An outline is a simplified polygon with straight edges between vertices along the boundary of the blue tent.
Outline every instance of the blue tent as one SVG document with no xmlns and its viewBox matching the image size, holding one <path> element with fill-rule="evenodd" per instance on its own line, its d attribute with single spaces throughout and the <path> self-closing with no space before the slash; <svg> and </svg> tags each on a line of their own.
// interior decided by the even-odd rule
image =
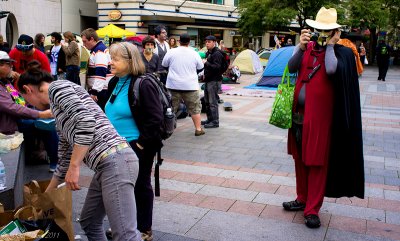
<svg viewBox="0 0 400 241">
<path fill-rule="evenodd" d="M 293 54 L 294 48 L 296 47 L 292 46 L 287 46 L 289 47 L 283 47 L 279 49 L 274 50 L 271 54 L 269 60 L 265 69 L 262 76 L 256 85 L 258 86 L 277 87 L 279 83 L 280 84 L 285 67 Z"/>
</svg>

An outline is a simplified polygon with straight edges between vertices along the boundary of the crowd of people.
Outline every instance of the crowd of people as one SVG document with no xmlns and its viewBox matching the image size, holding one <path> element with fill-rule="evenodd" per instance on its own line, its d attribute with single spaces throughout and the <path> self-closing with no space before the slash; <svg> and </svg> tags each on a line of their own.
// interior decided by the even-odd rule
<svg viewBox="0 0 400 241">
<path fill-rule="evenodd" d="M 153 240 L 152 227 L 154 196 L 151 180 L 151 174 L 154 156 L 164 146 L 159 132 L 164 116 L 158 89 L 149 79 L 149 75 L 156 75 L 171 93 L 173 111 L 177 112 L 181 103 L 185 104 L 194 124 L 194 136 L 201 136 L 205 134 L 204 128 L 218 128 L 220 124 L 218 102 L 225 58 L 221 50 L 225 47 L 222 40 L 218 46 L 216 37 L 211 35 L 204 39 L 207 50 L 206 58 L 202 60 L 197 52 L 189 47 L 191 37 L 186 33 L 168 39 L 167 28 L 161 25 L 155 28 L 155 37 L 147 36 L 142 41 L 142 51 L 134 44 L 127 42 L 117 42 L 108 47 L 100 40 L 95 30 L 90 28 L 81 33 L 82 43 L 90 52 L 84 89 L 79 78 L 81 50 L 72 32 L 50 34 L 52 46 L 45 49 L 43 33 L 33 37 L 23 34 L 19 37 L 17 45 L 11 49 L 0 39 L 0 133 L 11 134 L 18 130 L 24 133 L 26 140 L 42 137 L 50 162 L 50 171 L 54 172 L 48 191 L 64 181 L 70 190 L 80 190 L 79 179 L 81 163 L 85 164 L 95 172 L 81 213 L 80 222 L 89 240 L 106 240 L 106 234 L 103 230 L 103 219 L 107 214 L 111 228 L 107 233 L 115 240 Z M 336 10 L 321 8 L 315 20 L 307 20 L 307 24 L 321 34 L 317 41 L 311 41 L 310 29 L 301 30 L 300 40 L 288 65 L 290 73 L 298 72 L 293 105 L 293 124 L 288 133 L 288 153 L 292 155 L 295 163 L 297 196 L 295 200 L 283 203 L 284 209 L 290 211 L 304 210 L 305 223 L 308 228 L 316 228 L 320 226 L 319 212 L 324 196 L 334 197 L 349 196 L 364 197 L 364 177 L 359 87 L 355 55 L 350 49 L 338 43 L 340 39 L 340 25 L 336 23 Z M 379 43 L 378 50 L 379 79 L 385 82 L 390 47 L 384 43 Z M 204 71 L 204 96 L 207 119 L 201 120 L 201 105 L 198 80 L 200 71 Z M 35 127 L 34 120 L 55 118 L 56 130 L 41 130 Z M 366 52 L 363 45 L 360 49 L 360 59 L 364 64 Z M 135 89 L 135 83 L 140 80 L 138 92 Z M 140 96 L 140 106 L 137 102 L 136 96 Z M 286 45 L 293 45 L 290 38 Z"/>
</svg>

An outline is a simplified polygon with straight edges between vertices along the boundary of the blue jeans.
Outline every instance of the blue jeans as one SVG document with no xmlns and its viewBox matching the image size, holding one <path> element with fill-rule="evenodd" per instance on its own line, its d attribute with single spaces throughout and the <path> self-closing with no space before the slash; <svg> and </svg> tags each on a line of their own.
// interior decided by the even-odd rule
<svg viewBox="0 0 400 241">
<path fill-rule="evenodd" d="M 204 96 L 204 98 L 206 106 L 206 110 L 207 118 L 208 122 L 219 123 L 219 117 L 218 102 L 219 98 L 218 93 L 218 82 L 220 81 L 210 81 L 205 83 Z"/>
<path fill-rule="evenodd" d="M 114 241 L 137 241 L 142 240 L 140 232 L 137 230 L 136 211 L 136 204 L 134 192 L 135 185 L 138 175 L 138 159 L 133 150 L 128 147 L 108 156 L 99 162 L 88 191 L 84 205 L 82 209 L 80 220 L 81 227 L 85 232 L 89 241 L 107 241 L 103 227 L 103 220 L 107 214 Z"/>
</svg>

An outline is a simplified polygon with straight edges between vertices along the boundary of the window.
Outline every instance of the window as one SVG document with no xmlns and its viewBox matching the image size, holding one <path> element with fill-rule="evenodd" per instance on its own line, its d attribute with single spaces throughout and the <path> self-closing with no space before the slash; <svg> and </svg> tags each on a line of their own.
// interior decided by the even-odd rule
<svg viewBox="0 0 400 241">
<path fill-rule="evenodd" d="M 234 6 L 236 6 L 236 8 L 239 4 L 239 0 L 234 0 Z"/>
<path fill-rule="evenodd" d="M 213 4 L 224 5 L 224 0 L 192 0 L 190 1 L 198 2 L 209 3 Z"/>
</svg>

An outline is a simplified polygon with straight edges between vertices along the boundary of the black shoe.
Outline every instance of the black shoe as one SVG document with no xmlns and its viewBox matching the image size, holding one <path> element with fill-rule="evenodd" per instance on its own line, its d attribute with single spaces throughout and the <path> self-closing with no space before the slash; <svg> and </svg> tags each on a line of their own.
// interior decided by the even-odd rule
<svg viewBox="0 0 400 241">
<path fill-rule="evenodd" d="M 210 122 L 206 124 L 204 124 L 204 128 L 218 128 L 219 127 L 219 123 Z"/>
<path fill-rule="evenodd" d="M 385 81 L 385 78 L 382 78 L 382 81 Z"/>
<path fill-rule="evenodd" d="M 209 121 L 207 120 L 203 120 L 202 122 L 201 120 L 201 125 L 204 125 L 209 123 Z"/>
<path fill-rule="evenodd" d="M 305 204 L 301 203 L 296 200 L 293 201 L 285 202 L 282 203 L 282 207 L 283 206 L 285 210 L 290 211 L 295 211 L 304 210 L 305 206 Z"/>
<path fill-rule="evenodd" d="M 321 224 L 319 217 L 316 215 L 309 215 L 305 217 L 305 225 L 309 228 L 318 228 L 322 225 Z"/>
<path fill-rule="evenodd" d="M 224 100 L 223 99 L 219 99 L 218 102 L 220 104 L 224 103 Z"/>
<path fill-rule="evenodd" d="M 108 240 L 112 240 L 112 231 L 110 227 L 107 231 L 106 229 L 106 233 L 105 233 Z"/>
<path fill-rule="evenodd" d="M 378 78 L 377 80 L 381 80 L 383 78 L 379 77 Z"/>
</svg>

